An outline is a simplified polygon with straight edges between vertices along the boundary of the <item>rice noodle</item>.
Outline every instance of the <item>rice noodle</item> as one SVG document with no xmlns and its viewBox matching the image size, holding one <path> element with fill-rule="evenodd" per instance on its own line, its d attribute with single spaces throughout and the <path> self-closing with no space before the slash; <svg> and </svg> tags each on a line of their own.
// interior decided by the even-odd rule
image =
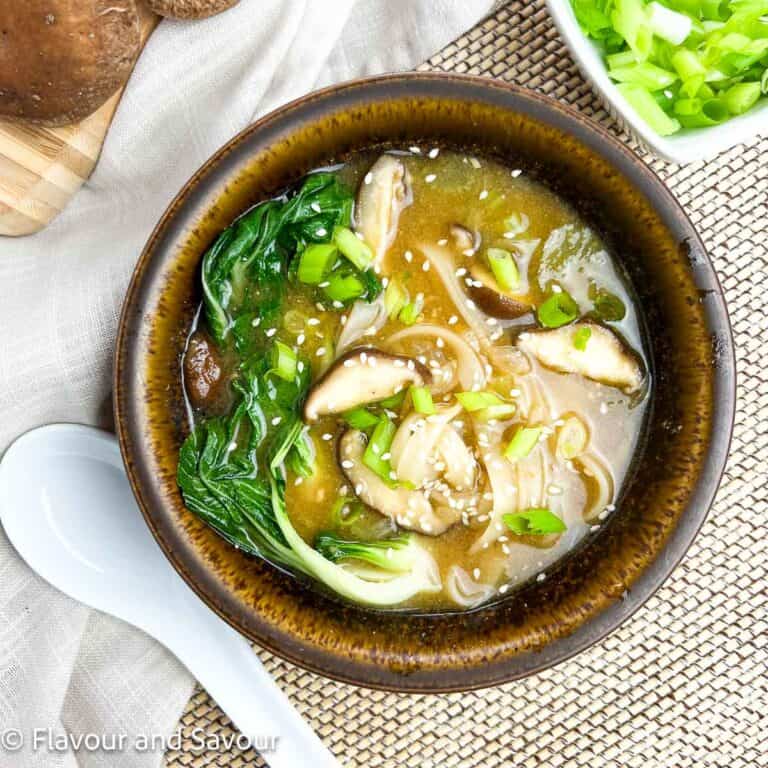
<svg viewBox="0 0 768 768">
<path fill-rule="evenodd" d="M 456 604 L 465 608 L 473 607 L 489 599 L 495 590 L 491 585 L 475 581 L 464 569 L 457 565 L 452 565 L 448 572 L 445 584 L 445 591 Z"/>
<path fill-rule="evenodd" d="M 384 292 L 381 292 L 375 300 L 369 303 L 358 299 L 354 304 L 339 336 L 336 347 L 337 357 L 365 335 L 372 335 L 379 332 L 387 320 L 387 313 L 384 300 Z"/>
<path fill-rule="evenodd" d="M 480 311 L 473 302 L 469 300 L 461 286 L 459 279 L 455 273 L 455 266 L 453 258 L 447 249 L 436 246 L 425 244 L 420 247 L 440 278 L 450 298 L 468 325 L 478 337 L 483 346 L 490 346 L 490 334 L 491 330 L 487 322 L 487 315 Z"/>
<path fill-rule="evenodd" d="M 390 448 L 392 466 L 399 480 L 412 483 L 414 487 L 419 488 L 435 475 L 434 460 L 435 449 L 450 421 L 461 411 L 461 406 L 456 404 L 452 406 L 438 408 L 436 413 L 427 417 L 414 412 L 407 417 L 397 429 Z"/>
<path fill-rule="evenodd" d="M 464 441 L 454 428 L 449 425 L 442 434 L 437 446 L 438 456 L 445 465 L 444 476 L 448 483 L 458 490 L 470 488 L 474 486 L 476 474 L 476 464 L 473 454 Z"/>
<path fill-rule="evenodd" d="M 387 346 L 400 343 L 406 340 L 422 336 L 440 339 L 451 348 L 455 355 L 457 364 L 457 374 L 461 387 L 465 390 L 482 389 L 486 382 L 486 371 L 479 357 L 466 340 L 453 331 L 430 324 L 418 324 L 395 333 L 389 336 L 386 341 Z"/>
<path fill-rule="evenodd" d="M 574 463 L 581 467 L 582 473 L 594 481 L 597 488 L 597 496 L 587 507 L 582 515 L 587 522 L 592 522 L 600 516 L 612 502 L 614 497 L 614 481 L 610 470 L 605 462 L 593 451 L 586 451 L 579 456 Z"/>
<path fill-rule="evenodd" d="M 515 466 L 504 458 L 501 451 L 500 440 L 504 431 L 497 426 L 489 426 L 474 421 L 478 439 L 484 446 L 482 456 L 493 497 L 493 505 L 489 515 L 489 521 L 483 533 L 472 545 L 469 552 L 474 553 L 490 546 L 504 531 L 502 516 L 517 509 L 517 481 Z"/>
</svg>

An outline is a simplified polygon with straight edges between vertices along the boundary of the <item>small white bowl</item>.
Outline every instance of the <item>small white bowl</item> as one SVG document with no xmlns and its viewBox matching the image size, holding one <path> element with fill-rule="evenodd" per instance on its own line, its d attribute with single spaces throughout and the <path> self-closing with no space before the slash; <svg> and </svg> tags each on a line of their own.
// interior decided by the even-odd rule
<svg viewBox="0 0 768 768">
<path fill-rule="evenodd" d="M 743 115 L 737 116 L 720 125 L 696 129 L 684 129 L 677 133 L 666 137 L 659 136 L 634 110 L 624 98 L 609 77 L 599 50 L 580 28 L 569 0 L 546 0 L 550 14 L 584 76 L 590 81 L 601 96 L 611 114 L 652 152 L 666 160 L 682 164 L 710 158 L 723 151 L 757 136 L 768 134 L 768 98 Z"/>
</svg>

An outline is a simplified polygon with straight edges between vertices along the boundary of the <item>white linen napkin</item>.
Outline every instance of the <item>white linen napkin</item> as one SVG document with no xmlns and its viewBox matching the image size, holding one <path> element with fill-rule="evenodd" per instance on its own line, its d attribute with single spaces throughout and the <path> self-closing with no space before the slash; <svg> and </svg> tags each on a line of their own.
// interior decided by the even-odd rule
<svg viewBox="0 0 768 768">
<path fill-rule="evenodd" d="M 63 213 L 44 231 L 23 239 L 0 239 L 0 452 L 21 432 L 50 421 L 99 422 L 109 405 L 113 345 L 122 298 L 136 259 L 155 222 L 182 184 L 219 146 L 261 114 L 316 87 L 362 75 L 412 68 L 480 19 L 492 6 L 491 0 L 244 0 L 235 8 L 209 20 L 193 22 L 163 22 L 150 39 L 129 82 L 94 173 Z M 165 649 L 139 631 L 75 603 L 44 583 L 21 562 L 0 530 L 0 733 L 17 728 L 28 739 L 33 730 L 50 728 L 53 734 L 170 734 L 194 686 L 191 676 Z M 13 753 L 0 745 L 0 765 L 9 768 L 146 768 L 161 763 L 162 751 L 113 753 L 25 748 Z"/>
</svg>

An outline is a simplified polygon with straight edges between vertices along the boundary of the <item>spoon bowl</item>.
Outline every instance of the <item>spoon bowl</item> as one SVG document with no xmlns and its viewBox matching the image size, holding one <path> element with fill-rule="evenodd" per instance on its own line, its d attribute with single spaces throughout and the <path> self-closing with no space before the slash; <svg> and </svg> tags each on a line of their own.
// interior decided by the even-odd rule
<svg viewBox="0 0 768 768">
<path fill-rule="evenodd" d="M 11 543 L 28 565 L 53 586 L 82 603 L 126 621 L 158 639 L 182 661 L 220 705 L 251 744 L 276 744 L 276 748 L 263 756 L 273 768 L 292 768 L 310 761 L 317 768 L 335 768 L 339 765 L 296 711 L 260 663 L 247 641 L 205 606 L 169 564 L 144 523 L 125 475 L 117 442 L 109 433 L 78 425 L 57 424 L 36 429 L 20 437 L 7 451 L 0 466 L 0 520 Z"/>
</svg>

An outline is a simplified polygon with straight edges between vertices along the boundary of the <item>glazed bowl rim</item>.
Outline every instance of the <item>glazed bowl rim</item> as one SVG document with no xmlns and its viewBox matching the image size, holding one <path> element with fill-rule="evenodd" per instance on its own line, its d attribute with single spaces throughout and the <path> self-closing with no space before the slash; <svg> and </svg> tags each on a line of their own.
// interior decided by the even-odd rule
<svg viewBox="0 0 768 768">
<path fill-rule="evenodd" d="M 114 378 L 114 412 L 121 453 L 133 494 L 146 522 L 167 558 L 193 591 L 224 620 L 247 637 L 278 656 L 305 669 L 342 682 L 399 692 L 434 693 L 469 690 L 496 685 L 533 674 L 563 661 L 593 645 L 619 627 L 653 595 L 681 561 L 706 518 L 725 470 L 735 417 L 735 357 L 732 331 L 723 292 L 709 256 L 685 211 L 658 176 L 604 127 L 553 99 L 521 87 L 481 77 L 448 73 L 410 72 L 362 78 L 324 88 L 287 103 L 246 127 L 220 148 L 191 176 L 167 207 L 149 237 L 136 263 L 121 311 L 115 353 Z M 712 299 L 702 307 L 707 324 L 725 333 L 725 351 L 718 366 L 713 366 L 712 377 L 714 411 L 706 457 L 687 504 L 665 544 L 635 580 L 629 594 L 583 622 L 572 634 L 554 640 L 537 653 L 525 669 L 505 670 L 503 661 L 493 666 L 493 673 L 458 676 L 451 680 L 436 676 L 428 685 L 410 686 L 408 677 L 392 675 L 386 683 L 362 679 L 349 672 L 333 653 L 325 649 L 302 656 L 247 628 L 234 609 L 203 588 L 183 557 L 178 556 L 161 534 L 153 516 L 143 498 L 142 485 L 134 470 L 129 439 L 137 420 L 138 393 L 125 391 L 130 388 L 120 364 L 123 348 L 129 356 L 131 310 L 135 308 L 148 267 L 168 263 L 168 250 L 156 251 L 158 241 L 193 192 L 230 153 L 271 124 L 292 120 L 292 114 L 304 106 L 320 102 L 331 112 L 338 97 L 353 91 L 369 92 L 377 103 L 408 96 L 408 92 L 386 93 L 386 85 L 399 84 L 405 89 L 435 86 L 478 92 L 501 92 L 508 100 L 503 106 L 510 110 L 526 102 L 559 119 L 558 128 L 580 127 L 577 137 L 650 198 L 656 211 L 674 213 L 685 238 L 693 238 L 704 259 L 695 265 L 714 287 Z M 439 93 L 440 98 L 461 97 L 463 93 Z M 674 229 L 665 217 L 665 226 Z"/>
</svg>

